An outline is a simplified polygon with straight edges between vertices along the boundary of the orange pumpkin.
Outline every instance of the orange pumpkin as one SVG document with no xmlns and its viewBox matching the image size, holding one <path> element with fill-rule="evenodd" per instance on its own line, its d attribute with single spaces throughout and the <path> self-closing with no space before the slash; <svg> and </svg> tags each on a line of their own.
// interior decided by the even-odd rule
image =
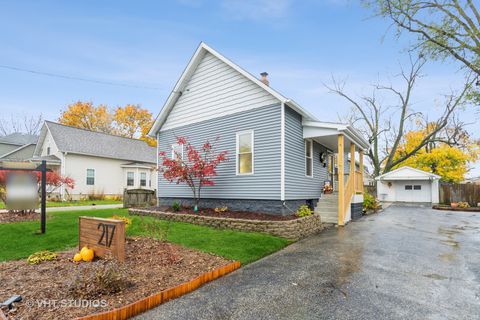
<svg viewBox="0 0 480 320">
<path fill-rule="evenodd" d="M 73 260 L 74 262 L 78 262 L 82 261 L 82 255 L 80 253 L 76 253 L 78 254 L 75 254 Z"/>
<path fill-rule="evenodd" d="M 83 261 L 87 262 L 91 262 L 94 258 L 94 252 L 93 250 L 88 248 L 89 247 L 83 247 L 81 251 L 80 252 L 81 256 Z"/>
</svg>

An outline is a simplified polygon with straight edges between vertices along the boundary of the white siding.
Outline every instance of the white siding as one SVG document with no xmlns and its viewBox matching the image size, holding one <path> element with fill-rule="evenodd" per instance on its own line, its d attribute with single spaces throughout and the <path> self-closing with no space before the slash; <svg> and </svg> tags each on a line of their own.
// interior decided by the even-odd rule
<svg viewBox="0 0 480 320">
<path fill-rule="evenodd" d="M 256 84 L 211 54 L 207 52 L 204 57 L 197 67 L 189 81 L 185 89 L 170 113 L 163 126 L 162 131 L 223 116 L 256 108 L 279 103 L 277 99 Z"/>
</svg>

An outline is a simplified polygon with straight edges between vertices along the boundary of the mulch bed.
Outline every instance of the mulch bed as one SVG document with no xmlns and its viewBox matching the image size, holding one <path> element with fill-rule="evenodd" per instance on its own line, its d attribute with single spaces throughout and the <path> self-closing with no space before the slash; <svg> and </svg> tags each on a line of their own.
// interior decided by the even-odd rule
<svg viewBox="0 0 480 320">
<path fill-rule="evenodd" d="M 8 319 L 68 319 L 109 310 L 120 307 L 192 279 L 204 273 L 229 263 L 226 259 L 220 257 L 152 239 L 142 238 L 128 238 L 126 244 L 126 261 L 123 266 L 128 285 L 120 292 L 113 294 L 99 294 L 95 296 L 79 297 L 71 292 L 72 283 L 78 283 L 78 274 L 93 274 L 102 265 L 106 264 L 108 260 L 98 259 L 90 263 L 75 263 L 71 260 L 77 249 L 59 253 L 56 261 L 47 261 L 37 265 L 30 265 L 24 260 L 5 262 L 0 264 L 1 283 L 0 288 L 0 300 L 5 300 L 15 294 L 23 296 L 23 302 L 15 304 L 17 310 L 6 315 Z M 96 301 L 96 305 L 92 305 L 82 308 L 79 303 L 85 300 Z M 61 299 L 80 301 L 66 307 Z M 57 306 L 50 302 L 50 306 L 45 305 L 44 301 L 57 301 Z M 103 305 L 98 305 L 99 300 Z"/>
<path fill-rule="evenodd" d="M 1 212 L 0 215 L 0 224 L 5 223 L 23 222 L 28 221 L 40 221 L 40 214 L 35 212 L 22 213 L 12 212 Z"/>
<path fill-rule="evenodd" d="M 460 207 L 458 207 L 454 208 L 450 206 L 444 205 L 435 205 L 431 208 L 438 210 L 456 211 L 473 212 L 480 212 L 480 207 L 458 208 Z"/>
<path fill-rule="evenodd" d="M 274 221 L 285 221 L 297 219 L 299 218 L 295 215 L 285 215 L 287 216 L 276 215 L 259 212 L 235 211 L 215 212 L 214 209 L 204 208 L 206 209 L 201 209 L 197 212 L 194 211 L 193 208 L 188 208 L 184 207 L 177 211 L 173 211 L 171 207 L 167 206 L 163 206 L 159 207 L 149 208 L 153 210 L 171 213 L 186 214 L 205 216 L 212 217 L 226 218 L 241 219 L 253 220 Z"/>
</svg>

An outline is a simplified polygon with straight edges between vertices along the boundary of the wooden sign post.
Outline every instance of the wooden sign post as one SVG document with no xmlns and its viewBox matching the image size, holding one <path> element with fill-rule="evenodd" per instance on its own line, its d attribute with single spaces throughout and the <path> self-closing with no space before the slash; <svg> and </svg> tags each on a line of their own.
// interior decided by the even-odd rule
<svg viewBox="0 0 480 320">
<path fill-rule="evenodd" d="M 98 218 L 81 216 L 79 219 L 79 250 L 85 246 L 94 250 L 96 256 L 103 257 L 107 254 L 111 254 L 121 262 L 125 261 L 125 222 L 121 220 Z"/>
</svg>

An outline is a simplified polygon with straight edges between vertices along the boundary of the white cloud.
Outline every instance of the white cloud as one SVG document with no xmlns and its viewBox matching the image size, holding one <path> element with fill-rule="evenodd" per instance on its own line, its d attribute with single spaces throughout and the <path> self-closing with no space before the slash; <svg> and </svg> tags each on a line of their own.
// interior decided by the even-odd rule
<svg viewBox="0 0 480 320">
<path fill-rule="evenodd" d="M 223 0 L 222 7 L 231 19 L 232 18 L 238 20 L 251 20 L 276 19 L 285 17 L 290 9 L 291 5 L 291 0 Z"/>
</svg>

